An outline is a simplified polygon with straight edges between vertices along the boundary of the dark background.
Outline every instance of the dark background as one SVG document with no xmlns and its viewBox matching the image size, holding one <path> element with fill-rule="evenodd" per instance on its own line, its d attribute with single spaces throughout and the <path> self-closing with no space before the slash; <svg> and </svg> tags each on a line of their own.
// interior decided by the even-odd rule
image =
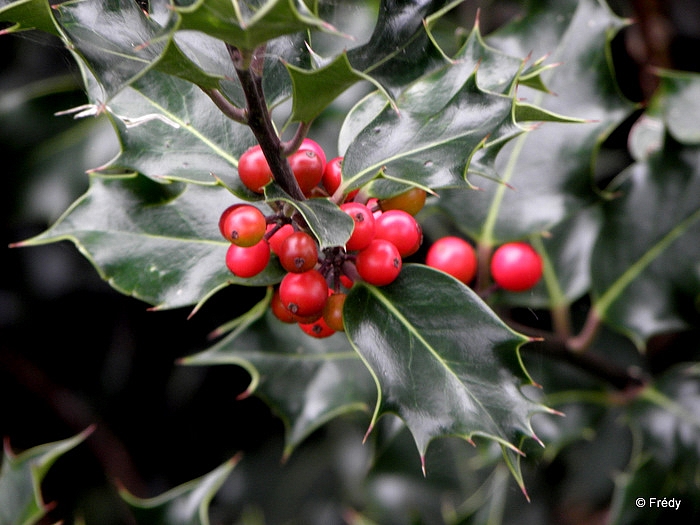
<svg viewBox="0 0 700 525">
<path fill-rule="evenodd" d="M 214 297 L 199 314 L 188 320 L 189 309 L 150 313 L 145 304 L 113 291 L 70 243 L 64 242 L 41 247 L 2 249 L 0 277 L 0 431 L 16 452 L 49 441 L 67 438 L 96 423 L 94 435 L 55 465 L 45 482 L 45 499 L 61 501 L 50 518 L 67 520 L 73 506 L 82 508 L 88 523 L 129 523 L 111 483 L 117 478 L 136 496 L 152 496 L 210 471 L 240 451 L 255 455 L 266 451 L 279 459 L 284 425 L 255 396 L 238 402 L 234 397 L 248 386 L 248 374 L 236 367 L 180 367 L 174 361 L 208 346 L 207 333 L 245 310 L 260 297 L 259 291 L 233 286 Z M 0 211 L 3 247 L 44 231 L 87 186 L 85 170 L 109 159 L 117 146 L 107 140 L 104 150 L 95 151 L 95 162 L 68 173 L 42 159 L 46 144 L 75 124 L 70 117 L 53 117 L 54 112 L 83 104 L 79 75 L 68 54 L 59 43 L 38 33 L 0 37 Z M 700 3 L 694 0 L 610 2 L 618 14 L 636 17 L 638 24 L 622 33 L 613 44 L 622 89 L 631 100 L 642 101 L 653 91 L 654 79 L 645 66 L 654 65 L 700 72 Z M 512 2 L 483 3 L 482 28 L 486 32 L 519 7 Z M 36 82 L 59 75 L 64 86 L 58 94 L 30 97 L 31 90 L 43 88 Z M 627 132 L 623 127 L 608 140 L 607 149 L 624 151 Z M 461 24 L 470 28 L 478 2 L 465 2 Z M 103 516 L 99 508 L 110 510 Z"/>
</svg>

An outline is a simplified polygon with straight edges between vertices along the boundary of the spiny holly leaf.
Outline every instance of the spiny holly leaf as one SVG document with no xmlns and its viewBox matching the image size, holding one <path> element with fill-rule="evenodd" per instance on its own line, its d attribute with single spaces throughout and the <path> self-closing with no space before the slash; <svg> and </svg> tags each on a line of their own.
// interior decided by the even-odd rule
<svg viewBox="0 0 700 525">
<path fill-rule="evenodd" d="M 471 37 L 452 62 L 412 83 L 397 97 L 395 106 L 385 100 L 378 103 L 376 95 L 363 99 L 347 117 L 344 127 L 351 129 L 340 132 L 346 142 L 349 135 L 354 135 L 347 148 L 343 165 L 343 175 L 349 188 L 362 186 L 379 174 L 389 179 L 433 189 L 451 187 L 467 187 L 466 174 L 471 157 L 486 144 L 494 144 L 506 141 L 525 131 L 514 122 L 513 114 L 515 101 L 510 93 L 522 66 L 522 61 L 496 53 L 485 47 L 475 27 Z M 498 69 L 497 76 L 488 74 Z"/>
<path fill-rule="evenodd" d="M 288 71 L 292 81 L 293 91 L 293 106 L 290 121 L 312 122 L 331 103 L 348 88 L 359 81 L 370 79 L 351 67 L 346 52 L 340 54 L 327 64 L 315 69 L 309 70 L 287 65 Z"/>
<path fill-rule="evenodd" d="M 341 53 L 330 60 L 315 56 L 316 67 L 310 69 L 287 65 L 293 88 L 293 106 L 290 120 L 308 122 L 314 119 L 343 92 L 355 83 L 364 80 L 374 84 L 388 98 L 392 97 L 388 91 L 396 92 L 399 86 L 406 84 L 446 61 L 429 36 L 423 24 L 433 25 L 445 11 L 430 13 L 445 4 L 445 0 L 402 2 L 399 7 L 394 0 L 382 0 L 379 10 L 379 16 L 370 40 L 362 46 Z"/>
<path fill-rule="evenodd" d="M 332 32 L 336 32 L 328 23 L 315 16 L 301 0 L 258 0 L 251 2 L 233 2 L 229 0 L 197 0 L 193 2 L 176 2 L 176 10 L 181 18 L 180 28 L 184 30 L 197 30 L 214 37 L 241 49 L 252 50 L 270 40 L 280 36 L 311 29 Z"/>
<path fill-rule="evenodd" d="M 90 427 L 74 437 L 64 440 L 37 446 L 25 451 L 18 455 L 13 454 L 8 441 L 5 441 L 4 453 L 0 475 L 0 525 L 31 525 L 38 522 L 52 506 L 44 503 L 41 491 L 41 484 L 49 470 L 57 459 L 83 441 L 92 431 L 94 427 Z"/>
<path fill-rule="evenodd" d="M 301 215 L 319 242 L 320 249 L 336 246 L 344 246 L 351 234 L 354 227 L 354 223 L 351 217 L 340 209 L 336 204 L 325 198 L 313 198 L 302 201 L 296 201 L 292 199 L 276 184 L 271 184 L 265 187 L 265 196 L 268 201 L 283 201 L 294 207 Z"/>
<path fill-rule="evenodd" d="M 113 99 L 108 106 L 122 144 L 122 153 L 108 166 L 136 170 L 150 177 L 163 179 L 215 184 L 217 177 L 242 195 L 246 194 L 237 175 L 236 167 L 240 154 L 256 143 L 248 127 L 228 119 L 200 89 L 190 83 L 155 71 L 151 71 Z"/>
<path fill-rule="evenodd" d="M 278 282 L 284 274 L 274 258 L 264 272 L 249 279 L 238 278 L 230 273 L 224 263 L 229 243 L 221 237 L 218 227 L 218 218 L 225 208 L 239 201 L 228 192 L 220 187 L 176 183 L 159 184 L 143 176 L 104 177 L 92 175 L 90 189 L 48 230 L 39 236 L 16 245 L 33 246 L 69 239 L 93 263 L 102 277 L 122 293 L 136 297 L 161 309 L 180 307 L 200 302 L 217 290 L 231 283 L 250 285 L 266 285 Z"/>
<path fill-rule="evenodd" d="M 398 415 L 407 423 L 423 460 L 430 441 L 441 436 L 458 436 L 470 441 L 476 437 L 486 437 L 517 454 L 520 435 L 535 436 L 529 421 L 534 412 L 547 412 L 546 408 L 528 399 L 521 391 L 522 381 L 531 382 L 521 363 L 518 348 L 529 339 L 508 328 L 488 306 L 469 288 L 443 273 L 421 265 L 408 264 L 392 284 L 379 288 L 359 283 L 353 286 L 345 302 L 344 317 L 347 334 L 371 370 L 379 390 L 372 426 L 381 415 L 390 412 Z M 522 485 L 518 464 L 509 456 L 510 466 Z"/>
<path fill-rule="evenodd" d="M 56 16 L 66 36 L 65 40 L 68 47 L 81 55 L 100 83 L 105 92 L 101 100 L 106 101 L 122 88 L 149 69 L 160 57 L 168 44 L 166 38 L 156 38 L 163 29 L 152 19 L 146 16 L 137 3 L 131 0 L 95 0 L 90 2 L 69 2 L 56 5 Z"/>
<path fill-rule="evenodd" d="M 630 336 L 639 348 L 644 348 L 649 337 L 660 332 L 681 329 L 700 324 L 700 316 L 697 309 L 697 298 L 700 293 L 700 267 L 696 264 L 700 256 L 700 146 L 683 146 L 667 135 L 663 150 L 649 156 L 646 161 L 636 163 L 620 177 L 626 179 L 617 190 L 620 196 L 604 205 L 604 219 L 602 233 L 594 247 L 592 271 L 595 313 L 607 323 Z"/>
<path fill-rule="evenodd" d="M 520 87 L 517 96 L 526 98 L 532 105 L 554 113 L 587 120 L 587 123 L 571 124 L 548 123 L 508 143 L 502 151 L 486 150 L 477 153 L 470 169 L 478 170 L 484 161 L 479 155 L 485 155 L 487 164 L 493 163 L 492 155 L 498 152 L 494 169 L 501 181 L 478 180 L 479 192 L 449 191 L 441 192 L 440 206 L 447 211 L 465 233 L 487 245 L 523 238 L 550 228 L 598 198 L 592 183 L 592 166 L 599 146 L 608 133 L 631 113 L 632 105 L 619 94 L 607 57 L 610 39 L 625 23 L 598 0 L 537 0 L 529 3 L 531 9 L 524 17 L 487 38 L 487 43 L 513 56 L 549 56 L 549 60 L 560 65 L 542 73 L 543 82 L 556 96 Z"/>
<path fill-rule="evenodd" d="M 285 457 L 313 431 L 340 414 L 359 410 L 366 411 L 377 396 L 370 375 L 342 332 L 325 339 L 315 339 L 305 334 L 296 324 L 285 324 L 275 318 L 269 310 L 270 293 L 268 297 L 236 323 L 236 329 L 210 349 L 182 360 L 184 364 L 195 365 L 233 364 L 244 367 L 251 375 L 251 383 L 243 396 L 254 394 L 260 396 L 283 420 L 287 428 Z"/>
<path fill-rule="evenodd" d="M 209 506 L 212 499 L 224 483 L 240 458 L 236 456 L 211 472 L 199 478 L 176 487 L 154 498 L 142 499 L 133 495 L 125 488 L 120 488 L 120 495 L 129 504 L 138 525 L 209 525 Z"/>
<path fill-rule="evenodd" d="M 61 33 L 56 24 L 52 11 L 52 6 L 45 0 L 0 0 L 0 21 L 14 23 L 14 25 L 8 28 L 0 30 L 0 35 L 20 31 L 35 29 L 61 37 Z"/>
<path fill-rule="evenodd" d="M 431 25 L 447 11 L 460 2 L 452 2 L 448 4 L 447 0 L 381 0 L 378 17 L 369 42 L 348 51 L 348 59 L 354 70 L 370 75 L 388 91 L 395 95 L 404 87 L 412 81 L 444 63 L 444 56 L 428 32 L 424 30 L 424 24 Z"/>
<path fill-rule="evenodd" d="M 612 506 L 612 524 L 619 525 L 644 522 L 661 523 L 667 519 L 687 523 L 695 523 L 700 517 L 700 489 L 698 477 L 700 470 L 700 380 L 700 369 L 697 364 L 681 365 L 668 371 L 639 395 L 638 399 L 628 408 L 628 418 L 638 442 L 628 470 L 618 476 L 616 491 Z M 681 505 L 672 509 L 652 504 L 651 497 L 657 501 L 673 499 Z M 634 502 L 638 498 L 643 498 L 645 505 L 641 507 Z"/>
</svg>

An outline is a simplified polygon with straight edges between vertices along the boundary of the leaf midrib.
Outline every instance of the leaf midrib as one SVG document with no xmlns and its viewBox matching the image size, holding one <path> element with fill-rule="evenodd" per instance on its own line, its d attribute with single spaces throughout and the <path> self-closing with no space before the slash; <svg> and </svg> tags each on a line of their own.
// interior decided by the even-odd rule
<svg viewBox="0 0 700 525">
<path fill-rule="evenodd" d="M 370 292 L 380 303 L 386 307 L 388 311 L 396 317 L 406 328 L 429 352 L 460 385 L 462 385 L 464 392 L 474 401 L 481 411 L 493 424 L 495 429 L 501 429 L 490 413 L 455 372 L 448 366 L 446 361 L 440 356 L 436 349 L 431 346 L 421 335 L 403 314 L 398 310 L 394 306 L 383 294 L 381 294 L 379 289 L 373 286 L 367 286 Z"/>
</svg>

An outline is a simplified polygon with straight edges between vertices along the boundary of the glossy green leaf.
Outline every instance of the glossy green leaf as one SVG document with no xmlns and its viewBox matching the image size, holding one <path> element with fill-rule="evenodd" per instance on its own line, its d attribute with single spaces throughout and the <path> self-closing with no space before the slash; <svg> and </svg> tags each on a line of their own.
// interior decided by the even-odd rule
<svg viewBox="0 0 700 525">
<path fill-rule="evenodd" d="M 199 478 L 178 486 L 156 497 L 145 499 L 134 496 L 125 488 L 120 488 L 120 494 L 130 507 L 138 525 L 210 525 L 209 506 L 211 501 L 224 483 L 240 459 L 236 456 L 209 473 Z"/>
<path fill-rule="evenodd" d="M 91 261 L 102 277 L 122 293 L 136 297 L 161 309 L 180 307 L 197 303 L 230 283 L 249 285 L 267 285 L 279 282 L 284 272 L 274 259 L 263 273 L 248 279 L 234 277 L 225 266 L 226 251 L 229 244 L 218 231 L 218 218 L 225 208 L 239 201 L 223 188 L 179 183 L 159 184 L 143 176 L 103 177 L 92 175 L 90 189 L 63 216 L 54 226 L 42 234 L 20 244 L 25 247 L 69 239 Z"/>
<path fill-rule="evenodd" d="M 183 6 L 184 2 L 176 2 L 176 10 L 181 18 L 180 28 L 184 30 L 197 30 L 221 40 L 233 46 L 243 49 L 252 50 L 270 40 L 280 36 L 310 29 L 333 32 L 334 30 L 330 25 L 314 15 L 303 2 L 296 0 L 257 0 L 253 2 L 242 2 L 226 0 L 197 0 Z"/>
<path fill-rule="evenodd" d="M 444 64 L 446 58 L 424 27 L 431 27 L 444 13 L 459 2 L 449 2 L 445 0 L 381 0 L 379 7 L 379 12 L 372 34 L 367 42 L 348 51 L 348 58 L 353 69 L 369 75 L 389 92 L 395 95 L 407 85 L 427 72 Z"/>
<path fill-rule="evenodd" d="M 313 431 L 340 414 L 356 411 L 367 411 L 376 398 L 376 391 L 370 375 L 343 333 L 337 333 L 327 339 L 315 339 L 307 335 L 295 324 L 285 324 L 275 318 L 268 308 L 270 293 L 267 298 L 241 319 L 231 333 L 208 350 L 181 360 L 186 365 L 209 365 L 226 364 L 242 366 L 251 376 L 251 383 L 243 396 L 254 394 L 261 397 L 283 420 L 287 429 L 285 451 L 286 456 Z"/>
<path fill-rule="evenodd" d="M 276 184 L 270 184 L 265 189 L 265 196 L 268 201 L 280 201 L 285 202 L 296 209 L 302 216 L 304 220 L 314 234 L 319 243 L 320 249 L 336 246 L 344 246 L 351 234 L 354 227 L 354 223 L 351 217 L 340 209 L 336 204 L 325 198 L 313 198 L 302 201 L 296 201 L 292 199 Z"/>
<path fill-rule="evenodd" d="M 378 94 L 363 99 L 348 116 L 345 123 L 341 136 L 348 144 L 343 167 L 347 187 L 359 187 L 379 175 L 389 179 L 434 189 L 450 187 L 470 188 L 466 180 L 468 164 L 474 153 L 484 147 L 505 142 L 525 131 L 514 122 L 513 114 L 515 102 L 510 92 L 521 69 L 522 61 L 498 53 L 484 45 L 476 27 L 467 42 L 452 62 L 412 83 L 397 96 L 395 106 L 385 100 L 381 103 L 377 101 Z M 356 118 L 364 125 L 360 130 Z"/>
<path fill-rule="evenodd" d="M 528 340 L 506 326 L 490 308 L 469 288 L 443 273 L 425 266 L 408 264 L 396 280 L 388 286 L 379 288 L 359 283 L 352 287 L 345 304 L 344 317 L 347 334 L 372 372 L 380 392 L 371 426 L 385 413 L 396 413 L 408 424 L 422 458 L 431 440 L 444 436 L 458 436 L 470 441 L 478 436 L 490 439 L 513 451 L 517 451 L 520 436 L 535 436 L 530 424 L 531 414 L 548 410 L 531 400 L 521 392 L 522 384 L 531 382 L 520 362 L 519 347 Z M 517 476 L 520 466 L 513 464 Z"/>
<path fill-rule="evenodd" d="M 86 439 L 93 429 L 91 427 L 75 436 L 64 440 L 37 446 L 15 455 L 9 447 L 9 441 L 5 442 L 4 453 L 0 471 L 0 525 L 31 525 L 39 522 L 46 513 L 49 507 L 44 501 L 41 491 L 41 483 L 56 460 Z"/>
<path fill-rule="evenodd" d="M 35 29 L 58 36 L 62 36 L 60 32 L 54 18 L 51 5 L 46 0 L 0 0 L 0 21 L 13 23 L 14 25 L 0 31 L 0 35 L 13 32 Z"/>
<path fill-rule="evenodd" d="M 122 153 L 108 166 L 135 170 L 152 178 L 214 184 L 217 178 L 244 194 L 236 169 L 238 157 L 256 142 L 248 127 L 228 119 L 200 89 L 190 83 L 162 73 L 151 71 L 113 99 L 108 106 L 122 145 Z"/>
<path fill-rule="evenodd" d="M 605 322 L 622 331 L 634 340 L 638 347 L 643 348 L 648 338 L 657 333 L 699 325 L 700 317 L 694 303 L 700 291 L 700 266 L 696 263 L 700 258 L 700 146 L 681 146 L 668 135 L 663 150 L 650 155 L 646 161 L 636 163 L 621 177 L 625 180 L 616 190 L 620 196 L 605 204 L 603 228 L 594 250 L 592 272 L 595 311 Z"/>
<path fill-rule="evenodd" d="M 290 121 L 311 122 L 344 91 L 357 82 L 367 78 L 358 71 L 353 69 L 348 60 L 346 53 L 341 53 L 329 63 L 319 68 L 310 70 L 295 67 L 291 65 L 287 66 L 293 85 L 293 106 Z"/>
<path fill-rule="evenodd" d="M 528 103 L 557 115 L 586 119 L 586 123 L 547 123 L 507 144 L 502 151 L 484 150 L 476 155 L 471 167 L 478 170 L 484 163 L 480 156 L 485 154 L 488 166 L 495 163 L 493 175 L 498 173 L 499 181 L 478 180 L 479 192 L 449 191 L 441 192 L 440 204 L 454 219 L 463 232 L 488 245 L 519 239 L 547 230 L 598 198 L 592 183 L 593 162 L 602 140 L 631 113 L 632 105 L 619 94 L 608 58 L 610 40 L 626 23 L 611 12 L 608 6 L 596 0 L 537 0 L 529 3 L 530 9 L 526 15 L 487 38 L 487 43 L 515 57 L 548 56 L 548 62 L 559 65 L 541 73 L 544 83 L 555 95 L 520 87 L 517 95 Z M 498 152 L 495 161 L 489 157 Z"/>
<path fill-rule="evenodd" d="M 352 85 L 364 80 L 376 85 L 388 100 L 391 96 L 388 91 L 397 92 L 398 88 L 444 63 L 445 59 L 430 37 L 423 24 L 434 25 L 444 11 L 433 12 L 445 4 L 444 0 L 402 2 L 399 6 L 392 0 L 382 0 L 379 9 L 379 16 L 370 40 L 365 44 L 328 59 L 316 57 L 317 66 L 311 69 L 288 66 L 293 86 L 293 107 L 290 119 L 294 121 L 311 122 L 341 94 Z"/>
</svg>

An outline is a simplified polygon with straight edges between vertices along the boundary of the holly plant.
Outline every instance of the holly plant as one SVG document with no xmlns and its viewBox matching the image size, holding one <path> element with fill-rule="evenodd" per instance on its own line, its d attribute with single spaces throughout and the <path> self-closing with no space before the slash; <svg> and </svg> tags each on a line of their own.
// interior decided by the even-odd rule
<svg viewBox="0 0 700 525">
<path fill-rule="evenodd" d="M 108 119 L 118 140 L 120 152 L 105 163 L 88 170 L 89 189 L 43 234 L 13 243 L 13 249 L 70 240 L 114 289 L 149 304 L 152 310 L 187 308 L 190 316 L 201 315 L 205 303 L 225 289 L 261 291 L 247 312 L 214 330 L 210 347 L 178 360 L 185 367 L 225 365 L 242 366 L 251 376 L 246 391 L 229 393 L 242 399 L 255 394 L 266 402 L 285 425 L 285 461 L 318 429 L 341 416 L 360 415 L 360 442 L 375 453 L 365 475 L 368 488 L 390 468 L 381 461 L 389 448 L 420 473 L 415 481 L 426 493 L 436 490 L 432 473 L 452 462 L 452 473 L 436 475 L 452 494 L 438 505 L 442 523 L 501 523 L 506 493 L 515 508 L 543 509 L 535 465 L 576 461 L 571 451 L 589 432 L 629 432 L 635 443 L 625 464 L 620 465 L 608 502 L 610 523 L 653 523 L 657 514 L 635 507 L 635 497 L 680 498 L 686 511 L 698 515 L 700 437 L 698 365 L 678 363 L 662 374 L 654 373 L 647 359 L 650 340 L 661 334 L 697 329 L 700 324 L 700 78 L 675 71 L 657 71 L 661 88 L 644 109 L 627 100 L 620 92 L 610 54 L 611 40 L 631 22 L 618 16 L 602 0 L 530 0 L 523 15 L 484 36 L 479 19 L 459 19 L 460 0 L 381 0 L 376 6 L 302 0 L 90 0 L 49 3 L 46 0 L 0 0 L 3 35 L 33 30 L 48 33 L 69 50 L 79 68 L 86 101 L 56 118 Z M 144 501 L 120 488 L 138 523 L 206 524 L 211 499 L 238 462 L 237 457 L 203 478 Z M 629 165 L 613 177 L 597 177 L 598 154 L 612 132 L 633 119 Z M 343 515 L 351 523 L 402 522 L 381 495 L 348 503 Z M 375 12 L 372 31 L 352 23 L 352 12 Z M 3 474 L 0 501 L 12 480 Z"/>
</svg>

